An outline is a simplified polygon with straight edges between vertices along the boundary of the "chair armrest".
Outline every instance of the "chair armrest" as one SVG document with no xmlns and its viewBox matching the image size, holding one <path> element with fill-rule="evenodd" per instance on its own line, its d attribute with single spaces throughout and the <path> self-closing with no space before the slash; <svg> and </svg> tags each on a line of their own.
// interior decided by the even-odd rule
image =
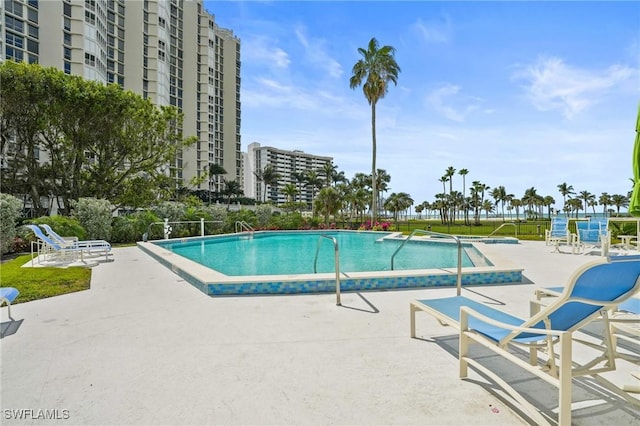
<svg viewBox="0 0 640 426">
<path fill-rule="evenodd" d="M 552 336 L 561 336 L 567 332 L 564 330 L 543 329 L 535 328 L 531 328 L 518 326 L 498 321 L 490 317 L 488 317 L 468 307 L 461 307 L 460 326 L 460 332 L 468 331 L 468 316 L 472 317 L 488 324 L 507 330 L 515 331 L 524 333 L 541 334 Z M 498 312 L 502 312 L 497 310 L 496 310 Z"/>
</svg>

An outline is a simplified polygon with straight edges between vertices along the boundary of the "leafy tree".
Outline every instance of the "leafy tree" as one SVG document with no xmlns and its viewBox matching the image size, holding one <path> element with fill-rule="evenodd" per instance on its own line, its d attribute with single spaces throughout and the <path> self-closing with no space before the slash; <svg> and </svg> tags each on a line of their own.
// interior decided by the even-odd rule
<svg viewBox="0 0 640 426">
<path fill-rule="evenodd" d="M 20 216 L 22 209 L 22 202 L 17 198 L 8 194 L 0 193 L 0 254 L 4 254 L 10 251 L 12 248 L 13 241 L 16 234 L 16 223 Z"/>
<path fill-rule="evenodd" d="M 28 193 L 37 209 L 41 195 L 48 195 L 61 199 L 66 211 L 72 205 L 71 201 L 88 196 L 108 200 L 115 206 L 126 205 L 136 207 L 165 196 L 172 191 L 177 152 L 194 142 L 195 138 L 181 139 L 182 115 L 175 107 L 158 107 L 132 92 L 123 90 L 117 85 L 105 85 L 76 76 L 67 75 L 54 68 L 43 68 L 36 64 L 14 63 L 10 61 L 0 64 L 0 77 L 3 87 L 1 106 L 2 116 L 2 151 L 7 154 L 11 140 L 15 141 L 7 185 L 13 193 Z M 41 163 L 34 153 L 45 151 L 49 159 Z"/>
<path fill-rule="evenodd" d="M 354 66 L 350 80 L 350 88 L 353 89 L 362 85 L 364 95 L 371 107 L 372 145 L 372 203 L 371 207 L 372 215 L 372 223 L 375 223 L 376 215 L 376 200 L 378 192 L 376 186 L 376 152 L 377 148 L 376 133 L 376 103 L 385 96 L 388 90 L 389 81 L 397 85 L 397 78 L 401 70 L 395 60 L 395 48 L 387 45 L 380 47 L 376 39 L 372 38 L 369 43 L 367 49 L 358 48 L 358 51 L 362 57 Z"/>
<path fill-rule="evenodd" d="M 111 234 L 112 211 L 113 207 L 108 200 L 91 198 L 81 198 L 73 203 L 74 215 L 86 231 L 88 239 L 97 239 L 110 240 Z"/>
<path fill-rule="evenodd" d="M 586 191 L 581 191 L 579 195 L 579 199 L 583 201 L 585 203 L 583 204 L 585 215 L 586 215 L 587 211 L 587 207 L 588 207 L 590 202 L 594 202 L 595 200 L 595 195 L 585 190 Z"/>
</svg>

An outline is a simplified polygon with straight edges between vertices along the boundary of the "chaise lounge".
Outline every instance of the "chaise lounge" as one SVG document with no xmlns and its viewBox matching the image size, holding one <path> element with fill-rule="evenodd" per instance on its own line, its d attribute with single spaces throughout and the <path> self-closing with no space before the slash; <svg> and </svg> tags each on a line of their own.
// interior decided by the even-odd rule
<svg viewBox="0 0 640 426">
<path fill-rule="evenodd" d="M 558 388 L 558 425 L 571 425 L 572 377 L 591 375 L 601 382 L 608 382 L 599 373 L 614 370 L 616 351 L 609 324 L 609 311 L 635 294 L 640 288 L 640 256 L 619 256 L 614 258 L 603 258 L 583 266 L 574 273 L 565 287 L 546 307 L 532 300 L 530 318 L 520 318 L 462 296 L 434 299 L 418 300 L 410 303 L 411 336 L 415 337 L 415 314 L 419 311 L 427 312 L 443 323 L 459 328 L 459 373 L 461 378 L 467 378 L 469 365 L 491 379 L 506 391 L 537 424 L 549 423 L 539 411 L 497 374 L 470 356 L 469 348 L 474 342 L 489 349 L 520 367 Z M 577 331 L 599 317 L 605 321 L 603 345 L 594 344 L 575 335 Z M 598 356 L 586 363 L 578 364 L 572 355 L 573 343 L 580 343 L 600 352 Z M 629 402 L 638 405 L 638 400 L 611 385 L 610 389 Z M 517 347 L 528 349 L 528 359 L 522 352 L 518 354 L 512 350 Z M 540 349 L 547 352 L 539 361 Z"/>
</svg>

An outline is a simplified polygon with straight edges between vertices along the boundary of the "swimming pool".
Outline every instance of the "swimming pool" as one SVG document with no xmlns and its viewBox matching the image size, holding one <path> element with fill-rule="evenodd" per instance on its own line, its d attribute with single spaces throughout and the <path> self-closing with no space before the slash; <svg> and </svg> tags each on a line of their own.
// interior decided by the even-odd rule
<svg viewBox="0 0 640 426">
<path fill-rule="evenodd" d="M 318 272 L 335 272 L 335 258 L 333 242 L 320 236 L 335 238 L 339 249 L 339 266 L 341 272 L 390 271 L 392 257 L 404 240 L 396 238 L 389 238 L 393 233 L 371 232 L 349 232 L 281 231 L 255 234 L 234 235 L 197 241 L 186 241 L 172 240 L 156 243 L 171 251 L 229 276 L 300 274 L 312 274 Z M 393 270 L 442 268 L 447 267 L 452 268 L 457 266 L 457 245 L 444 241 L 411 240 L 394 256 Z M 491 265 L 478 250 L 470 244 L 462 244 L 462 267 Z"/>
<path fill-rule="evenodd" d="M 335 292 L 335 271 L 332 242 L 322 238 L 316 273 L 311 270 L 320 234 L 337 238 L 340 254 L 340 279 L 342 291 L 405 289 L 439 286 L 456 286 L 456 262 L 437 266 L 410 262 L 422 262 L 434 256 L 424 254 L 416 260 L 410 255 L 412 251 L 456 246 L 450 243 L 441 241 L 409 241 L 400 251 L 394 261 L 394 270 L 390 270 L 390 257 L 402 238 L 400 234 L 392 234 L 379 232 L 343 231 L 287 231 L 283 232 L 265 231 L 138 243 L 140 248 L 194 286 L 209 295 L 285 294 Z M 522 268 L 515 268 L 511 265 L 492 265 L 477 248 L 477 242 L 463 244 L 464 249 L 463 264 L 471 265 L 463 268 L 462 285 L 487 285 L 522 282 Z M 375 245 L 388 251 L 383 255 L 354 255 L 356 265 L 366 264 L 370 259 L 378 257 L 383 260 L 383 269 L 373 270 L 369 267 L 351 271 L 343 259 L 344 253 L 350 250 L 359 250 L 363 240 L 350 240 L 350 233 L 376 241 Z M 303 270 L 292 270 L 288 272 L 263 269 L 260 265 L 277 263 L 290 264 L 295 262 L 284 262 L 285 258 L 305 259 Z M 291 255 L 287 248 L 287 238 L 283 239 L 277 244 L 268 238 L 281 238 L 295 233 L 313 236 L 304 245 L 296 248 Z M 227 253 L 228 242 L 244 249 L 238 252 Z M 260 249 L 264 242 L 276 256 L 269 259 L 264 250 Z M 200 257 L 202 263 L 183 256 L 180 251 L 192 252 L 193 257 Z M 216 261 L 224 263 L 221 270 L 209 263 Z M 236 272 L 234 276 L 233 268 L 241 268 Z M 341 246 L 342 237 L 346 242 Z"/>
</svg>

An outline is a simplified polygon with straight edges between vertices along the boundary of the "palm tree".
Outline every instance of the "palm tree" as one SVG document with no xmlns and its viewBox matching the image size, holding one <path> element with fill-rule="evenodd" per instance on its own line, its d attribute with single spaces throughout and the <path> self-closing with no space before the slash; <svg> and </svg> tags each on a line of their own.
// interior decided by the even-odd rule
<svg viewBox="0 0 640 426">
<path fill-rule="evenodd" d="M 599 204 L 603 206 L 603 213 L 604 217 L 607 217 L 607 207 L 612 204 L 612 200 L 610 195 L 608 193 L 604 192 L 603 192 L 599 198 L 598 200 Z"/>
<path fill-rule="evenodd" d="M 344 171 L 339 171 L 335 170 L 332 176 L 332 181 L 333 179 L 334 186 L 336 186 L 340 183 L 344 183 L 348 182 L 348 180 L 345 175 Z"/>
<path fill-rule="evenodd" d="M 293 172 L 290 174 L 291 178 L 295 181 L 298 191 L 296 192 L 299 194 L 300 214 L 302 214 L 302 208 L 303 204 L 302 197 L 302 186 L 306 181 L 306 177 L 305 173 L 301 172 Z"/>
<path fill-rule="evenodd" d="M 325 186 L 327 187 L 331 186 L 333 177 L 337 169 L 337 167 L 330 162 L 327 162 L 323 164 L 322 169 L 322 173 L 324 174 L 325 178 Z"/>
<path fill-rule="evenodd" d="M 254 173 L 258 181 L 262 182 L 264 187 L 263 198 L 263 202 L 266 202 L 267 186 L 273 186 L 277 184 L 278 179 L 280 179 L 280 176 L 274 166 L 269 164 L 264 167 L 264 170 Z"/>
<path fill-rule="evenodd" d="M 212 183 L 215 182 L 214 191 L 217 195 L 219 182 L 218 176 L 221 175 L 227 174 L 227 172 L 222 165 L 215 163 L 213 164 L 209 164 L 208 170 L 209 180 L 209 191 L 208 189 L 209 197 L 209 204 L 211 204 L 211 191 Z"/>
<path fill-rule="evenodd" d="M 504 186 L 499 186 L 494 188 L 489 192 L 489 194 L 495 201 L 495 205 L 496 207 L 500 201 L 502 204 L 502 218 L 504 222 L 504 199 L 506 196 L 506 190 Z"/>
<path fill-rule="evenodd" d="M 376 186 L 378 193 L 377 201 L 377 205 L 380 205 L 382 197 L 381 194 L 384 192 L 388 191 L 389 187 L 389 183 L 392 177 L 383 169 L 377 169 L 376 178 Z"/>
<path fill-rule="evenodd" d="M 329 222 L 329 216 L 334 215 L 342 208 L 342 201 L 337 190 L 332 187 L 325 187 L 320 190 L 316 199 L 314 200 L 315 210 L 323 215 L 325 224 Z"/>
<path fill-rule="evenodd" d="M 225 179 L 225 188 L 223 192 L 227 197 L 227 210 L 231 203 L 231 198 L 238 196 L 243 195 L 243 191 L 241 186 L 239 182 L 235 180 L 227 181 Z"/>
<path fill-rule="evenodd" d="M 398 193 L 392 193 L 386 201 L 384 207 L 385 209 L 393 212 L 393 217 L 396 224 L 396 229 L 398 226 L 398 213 L 407 209 L 412 205 L 413 205 L 414 201 L 409 194 L 402 192 Z"/>
<path fill-rule="evenodd" d="M 562 183 L 562 184 L 557 185 L 559 191 L 563 197 L 563 210 L 569 210 L 564 208 L 567 202 L 567 197 L 569 197 L 574 194 L 575 194 L 573 186 L 566 183 Z"/>
<path fill-rule="evenodd" d="M 309 170 L 306 174 L 306 181 L 305 179 L 306 186 L 310 187 L 312 195 L 312 214 L 315 218 L 315 211 L 314 207 L 315 195 L 317 189 L 322 188 L 323 180 L 320 176 L 317 171 L 313 170 Z"/>
<path fill-rule="evenodd" d="M 458 174 L 462 176 L 463 180 L 463 184 L 462 186 L 463 192 L 462 190 L 463 198 L 466 198 L 466 184 L 465 179 L 466 181 L 466 175 L 470 172 L 465 168 L 458 170 Z"/>
<path fill-rule="evenodd" d="M 453 192 L 452 191 L 452 178 L 456 171 L 456 170 L 453 166 L 449 166 L 446 170 L 444 175 L 447 179 L 449 181 L 450 187 L 449 193 Z"/>
<path fill-rule="evenodd" d="M 523 204 L 522 200 L 516 198 L 512 198 L 511 202 L 510 204 L 512 208 L 515 208 L 516 212 L 516 221 L 519 221 L 519 210 L 523 205 Z"/>
<path fill-rule="evenodd" d="M 625 208 L 628 207 L 629 203 L 629 197 L 625 195 L 617 194 L 611 195 L 612 205 L 616 206 L 617 216 L 621 215 L 620 214 L 620 209 L 621 207 Z"/>
<path fill-rule="evenodd" d="M 544 206 L 546 206 L 548 210 L 548 214 L 549 220 L 551 217 L 551 210 L 552 210 L 551 206 L 554 205 L 555 205 L 555 199 L 551 196 L 545 196 L 543 202 Z"/>
<path fill-rule="evenodd" d="M 283 186 L 282 192 L 287 198 L 287 207 L 286 205 L 287 210 L 289 210 L 294 211 L 296 207 L 295 206 L 295 197 L 298 193 L 298 190 L 295 184 L 291 183 L 288 183 Z"/>
<path fill-rule="evenodd" d="M 492 201 L 487 199 L 486 201 L 485 199 L 481 207 L 485 212 L 485 216 L 487 220 L 489 217 L 489 213 L 493 212 L 494 208 L 494 204 L 491 202 Z"/>
<path fill-rule="evenodd" d="M 595 201 L 595 195 L 585 190 L 580 192 L 579 197 L 580 200 L 584 201 L 584 208 L 585 216 L 587 213 L 587 208 L 589 204 L 591 201 Z"/>
<path fill-rule="evenodd" d="M 371 107 L 372 114 L 371 118 L 372 136 L 372 225 L 376 220 L 376 198 L 378 194 L 376 186 L 376 152 L 377 148 L 376 143 L 376 103 L 385 96 L 388 90 L 388 85 L 390 81 L 397 85 L 397 78 L 401 70 L 395 60 L 395 48 L 387 45 L 380 47 L 376 38 L 371 38 L 367 49 L 358 48 L 358 51 L 362 57 L 353 67 L 349 84 L 352 90 L 361 85 L 362 85 L 364 95 Z"/>
</svg>

